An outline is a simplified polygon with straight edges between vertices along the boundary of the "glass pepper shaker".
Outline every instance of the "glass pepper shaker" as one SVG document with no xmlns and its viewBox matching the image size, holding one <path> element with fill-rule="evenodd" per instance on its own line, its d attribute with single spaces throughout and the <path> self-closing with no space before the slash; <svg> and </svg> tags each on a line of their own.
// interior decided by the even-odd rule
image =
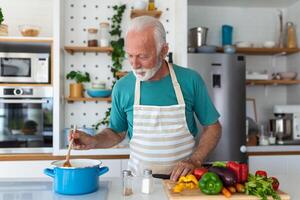
<svg viewBox="0 0 300 200">
<path fill-rule="evenodd" d="M 123 196 L 129 196 L 133 194 L 132 185 L 132 174 L 130 170 L 124 170 L 122 171 L 123 179 L 123 188 L 122 192 Z"/>
<path fill-rule="evenodd" d="M 101 22 L 103 23 L 100 23 L 100 46 L 103 47 L 109 47 L 110 45 L 110 38 L 109 27 L 109 23 L 105 22 Z"/>
<path fill-rule="evenodd" d="M 88 47 L 97 47 L 98 45 L 97 34 L 98 30 L 94 28 L 89 28 L 88 31 Z"/>
</svg>

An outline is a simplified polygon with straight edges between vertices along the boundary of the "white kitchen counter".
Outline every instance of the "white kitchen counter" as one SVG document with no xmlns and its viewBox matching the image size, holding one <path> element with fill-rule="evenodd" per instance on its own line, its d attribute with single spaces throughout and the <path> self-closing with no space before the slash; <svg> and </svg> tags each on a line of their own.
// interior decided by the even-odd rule
<svg viewBox="0 0 300 200">
<path fill-rule="evenodd" d="M 7 200 L 117 200 L 121 199 L 132 200 L 147 200 L 153 199 L 166 200 L 168 199 L 164 191 L 163 192 L 162 181 L 159 179 L 154 179 L 154 192 L 148 195 L 139 192 L 140 188 L 140 181 L 135 180 L 133 190 L 134 194 L 126 197 L 122 196 L 122 180 L 119 178 L 105 178 L 101 177 L 100 186 L 99 190 L 93 193 L 88 194 L 84 195 L 61 195 L 56 193 L 52 191 L 52 183 L 53 179 L 46 178 L 22 179 L 0 179 L 0 199 Z"/>
<path fill-rule="evenodd" d="M 280 153 L 287 152 L 285 153 L 292 152 L 299 152 L 300 155 L 300 145 L 269 145 L 267 146 L 247 146 L 247 153 L 251 153 L 266 152 L 276 152 Z"/>
</svg>

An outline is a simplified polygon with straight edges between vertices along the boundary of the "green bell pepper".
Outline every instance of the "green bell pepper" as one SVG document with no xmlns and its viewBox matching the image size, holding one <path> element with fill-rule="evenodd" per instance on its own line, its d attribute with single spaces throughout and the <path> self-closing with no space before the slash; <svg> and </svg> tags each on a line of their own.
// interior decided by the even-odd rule
<svg viewBox="0 0 300 200">
<path fill-rule="evenodd" d="M 223 184 L 218 175 L 212 172 L 206 172 L 201 178 L 198 183 L 198 186 L 200 189 L 204 194 L 213 195 L 220 193 L 222 189 L 223 185 Z"/>
</svg>

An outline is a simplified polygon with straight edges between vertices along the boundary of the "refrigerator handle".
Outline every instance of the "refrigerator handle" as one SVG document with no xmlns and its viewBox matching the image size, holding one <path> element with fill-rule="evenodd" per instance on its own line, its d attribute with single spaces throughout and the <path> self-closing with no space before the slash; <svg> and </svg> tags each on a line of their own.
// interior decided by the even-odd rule
<svg viewBox="0 0 300 200">
<path fill-rule="evenodd" d="M 215 88 L 221 88 L 221 75 L 219 74 L 213 74 L 212 77 L 212 87 Z"/>
</svg>

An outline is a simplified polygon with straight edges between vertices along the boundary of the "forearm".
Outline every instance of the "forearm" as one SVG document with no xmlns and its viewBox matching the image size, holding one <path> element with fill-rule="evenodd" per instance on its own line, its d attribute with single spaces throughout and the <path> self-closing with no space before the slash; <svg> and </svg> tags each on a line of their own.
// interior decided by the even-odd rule
<svg viewBox="0 0 300 200">
<path fill-rule="evenodd" d="M 204 128 L 204 130 L 199 140 L 199 143 L 191 157 L 191 161 L 198 167 L 200 167 L 203 163 L 205 159 L 208 155 L 216 146 L 221 136 L 221 126 L 219 122 L 216 123 L 210 126 Z"/>
<path fill-rule="evenodd" d="M 95 143 L 95 148 L 109 148 L 114 146 L 121 142 L 125 137 L 125 133 L 117 133 L 112 130 L 113 129 L 107 128 L 105 129 L 96 135 L 94 136 L 96 144 Z"/>
</svg>

